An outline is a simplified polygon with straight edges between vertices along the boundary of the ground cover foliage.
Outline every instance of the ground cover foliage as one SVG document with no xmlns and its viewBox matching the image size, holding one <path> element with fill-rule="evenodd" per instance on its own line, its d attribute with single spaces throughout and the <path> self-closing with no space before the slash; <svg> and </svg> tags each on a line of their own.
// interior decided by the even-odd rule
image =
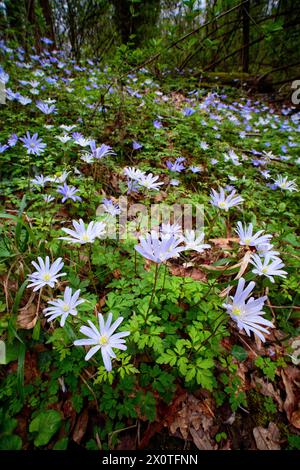
<svg viewBox="0 0 300 470">
<path fill-rule="evenodd" d="M 146 68 L 133 71 L 129 58 L 134 52 L 126 46 L 119 47 L 112 62 L 105 66 L 90 59 L 77 62 L 45 41 L 41 52 L 26 54 L 23 48 L 1 41 L 1 81 L 5 86 L 6 103 L 1 105 L 0 264 L 0 326 L 2 358 L 0 398 L 1 402 L 0 449 L 71 449 L 78 446 L 89 450 L 150 448 L 175 449 L 300 449 L 299 370 L 299 260 L 300 254 L 298 181 L 300 114 L 288 103 L 280 107 L 269 103 L 267 95 L 248 95 L 241 89 L 214 85 L 202 88 L 196 78 L 168 71 L 158 77 Z M 136 203 L 146 206 L 180 204 L 204 205 L 204 232 L 181 232 L 174 219 L 154 233 L 138 233 L 143 220 L 129 210 Z M 129 237 L 106 237 L 120 215 L 125 196 L 129 212 L 126 228 L 133 227 Z"/>
</svg>

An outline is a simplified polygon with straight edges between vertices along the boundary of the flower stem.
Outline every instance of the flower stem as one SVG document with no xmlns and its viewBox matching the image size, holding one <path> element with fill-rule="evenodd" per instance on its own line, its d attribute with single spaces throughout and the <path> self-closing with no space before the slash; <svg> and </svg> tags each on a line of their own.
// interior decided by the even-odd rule
<svg viewBox="0 0 300 470">
<path fill-rule="evenodd" d="M 224 322 L 226 320 L 225 313 L 226 312 L 222 312 L 216 319 L 216 325 L 212 332 L 204 341 L 200 341 L 194 345 L 194 349 L 196 352 L 198 351 L 200 347 L 204 346 L 208 341 L 210 339 L 214 336 L 219 328 Z M 189 354 L 189 358 L 190 358 L 192 354 L 192 349 Z M 221 319 L 217 324 L 217 321 L 221 318 Z M 222 318 L 220 317 L 224 317 Z"/>
<path fill-rule="evenodd" d="M 151 297 L 149 303 L 148 309 L 146 315 L 145 322 L 147 319 L 148 315 L 153 299 L 156 288 L 158 276 L 159 269 L 160 265 L 156 263 L 155 266 L 154 282 Z"/>
<path fill-rule="evenodd" d="M 164 274 L 162 287 L 162 291 L 164 290 L 165 286 L 166 277 L 167 269 L 167 264 L 165 264 Z"/>
<path fill-rule="evenodd" d="M 137 252 L 138 251 L 134 250 L 134 267 L 135 277 L 137 277 Z"/>
</svg>

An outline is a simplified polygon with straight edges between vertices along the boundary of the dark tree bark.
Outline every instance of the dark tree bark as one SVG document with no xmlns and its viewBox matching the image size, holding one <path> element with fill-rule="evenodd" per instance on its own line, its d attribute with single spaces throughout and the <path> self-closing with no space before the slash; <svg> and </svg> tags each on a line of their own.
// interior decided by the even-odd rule
<svg viewBox="0 0 300 470">
<path fill-rule="evenodd" d="M 110 0 L 114 7 L 114 19 L 117 29 L 121 35 L 122 43 L 126 44 L 129 42 L 130 36 L 134 36 L 131 41 L 135 47 L 139 47 L 149 30 L 154 27 L 158 19 L 160 11 L 160 0 L 141 0 L 140 2 L 134 3 L 129 0 Z"/>
<path fill-rule="evenodd" d="M 35 45 L 36 50 L 39 52 L 41 51 L 40 32 L 39 27 L 37 23 L 35 12 L 35 0 L 27 0 L 25 1 L 26 9 L 27 21 L 30 25 L 31 26 L 34 37 Z"/>
<path fill-rule="evenodd" d="M 242 60 L 242 71 L 246 73 L 250 72 L 249 71 L 249 55 L 250 23 L 250 0 L 248 0 L 242 7 L 242 13 L 243 35 L 243 39 Z"/>
<path fill-rule="evenodd" d="M 55 48 L 55 36 L 53 23 L 52 12 L 51 6 L 49 0 L 39 0 L 40 5 L 42 9 L 46 24 L 47 28 L 47 34 L 49 37 L 53 42 L 53 48 Z"/>
</svg>

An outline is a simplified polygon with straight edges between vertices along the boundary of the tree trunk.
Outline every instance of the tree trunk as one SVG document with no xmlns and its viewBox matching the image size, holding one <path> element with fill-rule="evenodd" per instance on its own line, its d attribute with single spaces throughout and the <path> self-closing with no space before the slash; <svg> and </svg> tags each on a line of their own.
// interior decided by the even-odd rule
<svg viewBox="0 0 300 470">
<path fill-rule="evenodd" d="M 242 15 L 243 35 L 243 39 L 242 60 L 242 71 L 246 73 L 250 72 L 249 71 L 249 49 L 250 27 L 250 19 L 249 15 L 250 11 L 250 0 L 248 0 L 242 7 Z"/>
<path fill-rule="evenodd" d="M 47 28 L 47 34 L 49 37 L 53 42 L 52 48 L 55 48 L 55 36 L 53 23 L 52 12 L 51 6 L 49 0 L 39 0 L 40 5 L 42 9 L 46 24 Z"/>
<path fill-rule="evenodd" d="M 40 32 L 39 27 L 37 23 L 35 12 L 35 0 L 26 0 L 25 5 L 26 3 L 26 10 L 27 20 L 30 25 L 31 25 L 33 34 L 34 35 L 35 47 L 38 53 L 39 52 L 41 51 Z"/>
</svg>

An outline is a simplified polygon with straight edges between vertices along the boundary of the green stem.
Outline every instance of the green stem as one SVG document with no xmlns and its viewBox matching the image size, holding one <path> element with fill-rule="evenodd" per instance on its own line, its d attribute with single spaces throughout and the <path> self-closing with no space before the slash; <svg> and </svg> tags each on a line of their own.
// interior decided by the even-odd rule
<svg viewBox="0 0 300 470">
<path fill-rule="evenodd" d="M 210 339 L 214 336 L 219 328 L 224 322 L 226 320 L 225 313 L 226 312 L 223 312 L 217 317 L 216 322 L 222 317 L 223 317 L 220 322 L 218 322 L 216 326 L 212 332 L 200 345 L 201 346 L 205 345 L 208 341 Z"/>
<path fill-rule="evenodd" d="M 154 282 L 151 297 L 149 303 L 148 309 L 146 315 L 145 321 L 147 321 L 148 314 L 153 300 L 154 295 L 156 288 L 158 276 L 159 269 L 160 265 L 156 263 L 155 266 Z"/>
<path fill-rule="evenodd" d="M 135 277 L 137 277 L 137 252 L 138 251 L 134 250 L 134 267 Z"/>
<path fill-rule="evenodd" d="M 206 239 L 209 240 L 211 236 L 214 226 L 214 224 L 219 214 L 217 212 L 216 214 L 212 219 L 210 223 L 210 226 L 207 234 L 206 235 Z"/>
<path fill-rule="evenodd" d="M 95 293 L 97 292 L 96 286 L 92 269 L 91 259 L 92 253 L 92 245 L 90 244 L 87 245 L 88 251 L 88 261 L 89 273 L 89 277 L 92 283 Z"/>
<path fill-rule="evenodd" d="M 225 317 L 221 319 L 221 320 L 216 326 L 210 335 L 202 342 L 200 340 L 200 342 L 195 344 L 194 348 L 196 351 L 196 352 L 198 351 L 200 347 L 204 346 L 208 341 L 210 339 L 215 335 L 218 329 L 223 323 L 226 319 L 226 317 Z M 223 312 L 217 317 L 216 321 L 226 314 Z M 193 351 L 191 350 L 189 354 L 189 359 L 191 356 Z"/>
<path fill-rule="evenodd" d="M 204 294 L 205 296 L 205 298 L 207 298 L 213 288 L 214 286 L 215 288 L 216 282 L 217 284 L 216 279 L 209 287 L 208 291 Z M 202 302 L 203 298 L 202 296 L 201 299 L 193 305 L 190 307 L 193 308 L 197 306 Z"/>
<path fill-rule="evenodd" d="M 230 217 L 229 210 L 228 210 L 226 218 L 226 237 L 229 238 L 230 236 Z"/>
<path fill-rule="evenodd" d="M 162 291 L 164 291 L 166 278 L 167 269 L 167 265 L 165 264 L 164 274 L 162 287 Z"/>
</svg>

